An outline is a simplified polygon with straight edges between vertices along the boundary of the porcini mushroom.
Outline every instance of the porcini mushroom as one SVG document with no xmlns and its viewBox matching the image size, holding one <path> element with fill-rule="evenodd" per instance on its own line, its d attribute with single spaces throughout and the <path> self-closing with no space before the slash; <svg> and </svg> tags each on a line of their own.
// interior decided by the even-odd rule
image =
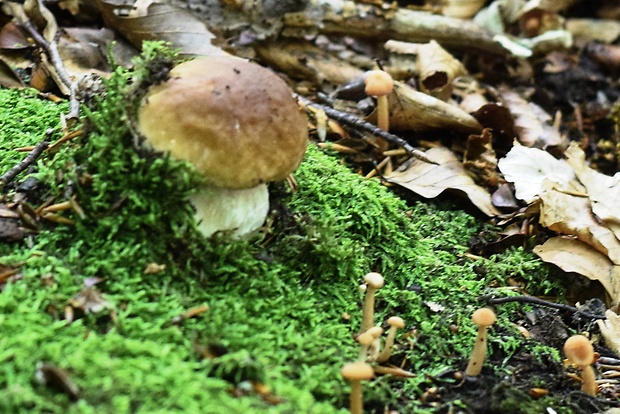
<svg viewBox="0 0 620 414">
<path fill-rule="evenodd" d="M 487 344 L 487 328 L 495 323 L 496 319 L 495 313 L 490 308 L 482 308 L 475 311 L 472 315 L 472 320 L 478 327 L 477 335 L 473 350 L 468 364 L 466 369 L 465 374 L 469 376 L 476 376 L 480 374 L 486 354 Z"/>
<path fill-rule="evenodd" d="M 308 133 L 305 119 L 285 82 L 268 69 L 232 56 L 216 56 L 196 59 L 179 64 L 170 71 L 168 80 L 149 89 L 138 110 L 137 119 L 138 130 L 154 150 L 170 153 L 172 157 L 190 162 L 205 179 L 207 186 L 191 196 L 190 201 L 195 208 L 200 230 L 207 237 L 219 231 L 228 231 L 234 236 L 241 236 L 258 228 L 264 223 L 269 206 L 266 182 L 284 180 L 300 164 L 306 149 Z"/>
<path fill-rule="evenodd" d="M 364 362 L 354 362 L 345 364 L 341 370 L 341 375 L 347 380 L 351 382 L 350 405 L 350 414 L 363 414 L 363 394 L 361 381 L 371 379 L 374 375 L 374 371 L 371 365 Z"/>
<path fill-rule="evenodd" d="M 594 350 L 592 345 L 588 339 L 582 335 L 574 335 L 567 339 L 564 345 L 564 352 L 567 358 L 582 371 L 582 385 L 581 389 L 583 392 L 593 396 L 597 394 L 598 388 L 595 379 L 595 373 L 592 364 L 594 361 Z"/>
<path fill-rule="evenodd" d="M 364 275 L 364 281 L 367 286 L 363 305 L 362 320 L 360 328 L 361 333 L 365 332 L 373 325 L 375 298 L 375 292 L 382 287 L 384 283 L 384 279 L 381 274 L 373 272 Z"/>
<path fill-rule="evenodd" d="M 396 333 L 399 328 L 401 329 L 405 327 L 405 324 L 403 319 L 397 316 L 393 316 L 388 319 L 387 322 L 390 326 L 384 346 L 383 350 L 379 354 L 376 358 L 376 362 L 384 362 L 388 360 L 391 356 L 392 348 L 394 345 Z"/>
</svg>

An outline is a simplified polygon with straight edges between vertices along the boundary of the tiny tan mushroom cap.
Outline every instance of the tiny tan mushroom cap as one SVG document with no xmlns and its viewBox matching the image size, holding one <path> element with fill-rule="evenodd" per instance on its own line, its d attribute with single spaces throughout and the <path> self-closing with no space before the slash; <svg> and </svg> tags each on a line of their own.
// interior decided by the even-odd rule
<svg viewBox="0 0 620 414">
<path fill-rule="evenodd" d="M 404 320 L 400 317 L 396 316 L 391 316 L 387 321 L 387 322 L 391 327 L 395 327 L 401 329 L 403 329 L 405 326 Z"/>
<path fill-rule="evenodd" d="M 491 309 L 487 308 L 481 308 L 477 310 L 472 314 L 472 321 L 477 325 L 481 327 L 487 327 L 493 325 L 496 321 L 496 315 Z"/>
<path fill-rule="evenodd" d="M 373 342 L 376 338 L 374 335 L 367 331 L 363 333 L 358 335 L 356 339 L 360 344 L 364 346 L 368 346 L 373 343 Z"/>
<path fill-rule="evenodd" d="M 566 340 L 564 347 L 564 352 L 567 358 L 571 360 L 576 365 L 581 367 L 591 365 L 594 360 L 594 350 L 592 345 L 586 337 L 582 335 L 574 335 Z"/>
<path fill-rule="evenodd" d="M 387 72 L 380 70 L 374 70 L 366 72 L 364 80 L 365 84 L 365 90 L 366 94 L 372 96 L 377 97 L 387 95 L 392 92 L 394 87 L 394 83 L 393 79 Z"/>
<path fill-rule="evenodd" d="M 369 334 L 374 338 L 378 338 L 383 334 L 383 330 L 382 328 L 378 326 L 375 326 L 370 328 L 365 332 Z"/>
<path fill-rule="evenodd" d="M 364 281 L 367 285 L 367 286 L 372 288 L 375 289 L 380 289 L 384 284 L 384 279 L 382 275 L 378 273 L 371 272 L 371 273 L 366 274 L 364 277 Z"/>
<path fill-rule="evenodd" d="M 353 362 L 345 364 L 341 370 L 341 375 L 346 379 L 350 381 L 357 381 L 371 379 L 374 375 L 374 371 L 371 365 L 364 362 Z"/>
<path fill-rule="evenodd" d="M 305 152 L 308 138 L 306 119 L 292 96 L 291 90 L 282 79 L 269 70 L 257 64 L 229 56 L 200 58 L 179 64 L 171 70 L 169 79 L 161 84 L 151 87 L 138 111 L 138 128 L 155 150 L 169 153 L 175 158 L 189 161 L 206 179 L 208 184 L 215 187 L 237 189 L 254 187 L 265 182 L 283 180 L 300 164 Z"/>
</svg>

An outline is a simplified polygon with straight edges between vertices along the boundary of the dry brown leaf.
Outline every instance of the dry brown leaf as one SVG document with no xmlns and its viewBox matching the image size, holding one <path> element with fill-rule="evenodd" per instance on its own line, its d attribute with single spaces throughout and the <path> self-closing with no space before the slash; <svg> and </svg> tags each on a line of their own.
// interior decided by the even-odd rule
<svg viewBox="0 0 620 414">
<path fill-rule="evenodd" d="M 491 181 L 497 181 L 497 175 L 496 171 L 497 165 L 497 157 L 492 145 L 493 137 L 490 129 L 485 128 L 480 135 L 470 135 L 467 140 L 463 163 L 467 169 L 476 171 L 478 176 L 486 182 L 492 185 L 495 184 Z"/>
<path fill-rule="evenodd" d="M 546 227 L 561 234 L 572 235 L 604 254 L 614 263 L 620 264 L 620 242 L 611 230 L 600 223 L 592 212 L 589 198 L 585 195 L 575 195 L 578 193 L 568 193 L 557 189 L 556 184 L 550 181 L 545 181 L 540 196 L 542 203 L 540 209 L 540 223 Z"/>
<path fill-rule="evenodd" d="M 555 237 L 546 241 L 544 244 L 534 247 L 533 251 L 545 262 L 552 263 L 556 265 L 566 272 L 573 272 L 578 273 L 590 279 L 599 281 L 610 296 L 613 302 L 617 302 L 620 297 L 620 266 L 613 264 L 607 256 L 593 249 L 587 244 L 573 238 L 565 237 Z"/>
<path fill-rule="evenodd" d="M 394 172 L 385 177 L 389 182 L 397 184 L 427 198 L 435 198 L 444 191 L 449 189 L 463 191 L 475 206 L 488 216 L 496 216 L 500 212 L 492 205 L 489 193 L 483 188 L 475 184 L 456 156 L 448 149 L 444 147 L 434 147 L 425 152 L 427 156 L 438 163 L 438 165 L 432 164 L 419 160 L 414 161 L 407 170 L 400 172 Z"/>
<path fill-rule="evenodd" d="M 548 146 L 555 146 L 562 143 L 562 139 L 558 131 L 553 128 L 549 123 L 552 117 L 536 104 L 529 102 L 518 94 L 507 88 L 503 87 L 499 89 L 499 99 L 503 105 L 509 109 L 513 117 L 515 124 L 515 129 L 520 143 L 528 147 L 544 148 Z"/>
<path fill-rule="evenodd" d="M 422 131 L 436 129 L 446 129 L 469 133 L 479 133 L 482 129 L 481 125 L 470 115 L 459 108 L 426 94 L 416 91 L 402 82 L 395 82 L 394 91 L 388 97 L 390 109 L 390 129 L 404 131 Z M 374 114 L 370 114 L 371 122 Z"/>
<path fill-rule="evenodd" d="M 99 0 L 98 5 L 107 27 L 113 28 L 122 34 L 137 48 L 141 48 L 142 42 L 146 40 L 161 40 L 169 42 L 173 47 L 177 48 L 182 56 L 206 56 L 226 54 L 223 50 L 213 44 L 215 37 L 206 27 L 204 23 L 188 11 L 167 3 L 152 3 L 140 12 L 147 15 L 139 15 L 135 17 L 118 15 L 117 11 L 121 8 L 116 0 Z"/>
</svg>

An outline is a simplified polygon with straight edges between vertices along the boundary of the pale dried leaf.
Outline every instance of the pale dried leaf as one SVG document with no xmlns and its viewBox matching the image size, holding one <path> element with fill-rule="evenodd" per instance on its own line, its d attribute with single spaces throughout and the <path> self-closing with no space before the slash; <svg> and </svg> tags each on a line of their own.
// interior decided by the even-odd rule
<svg viewBox="0 0 620 414">
<path fill-rule="evenodd" d="M 587 244 L 571 238 L 565 237 L 555 237 L 546 241 L 544 244 L 534 247 L 533 252 L 539 256 L 543 261 L 555 264 L 563 270 L 567 272 L 573 272 L 578 273 L 592 280 L 599 281 L 611 297 L 613 302 L 617 302 L 620 297 L 620 266 L 614 265 L 607 256 L 597 251 Z"/>
<path fill-rule="evenodd" d="M 507 181 L 514 183 L 516 197 L 528 203 L 533 202 L 539 195 L 542 191 L 544 181 L 549 180 L 555 182 L 561 188 L 578 192 L 584 190 L 575 181 L 575 175 L 573 170 L 566 161 L 557 159 L 547 152 L 534 148 L 530 148 L 516 144 L 508 153 L 505 158 L 499 159 L 498 166 Z"/>
<path fill-rule="evenodd" d="M 495 216 L 500 213 L 492 204 L 488 192 L 483 188 L 475 184 L 455 155 L 448 149 L 444 147 L 434 147 L 425 152 L 427 156 L 438 163 L 438 165 L 432 164 L 419 160 L 414 161 L 407 170 L 400 172 L 394 172 L 385 177 L 388 181 L 399 185 L 427 198 L 435 198 L 444 191 L 449 189 L 463 191 L 475 206 L 488 216 Z"/>
<path fill-rule="evenodd" d="M 476 119 L 456 106 L 449 104 L 431 96 L 414 90 L 402 82 L 395 82 L 394 91 L 388 96 L 390 111 L 390 128 L 396 131 L 421 131 L 437 129 L 446 129 L 472 133 L 478 133 L 483 129 Z"/>
<path fill-rule="evenodd" d="M 587 41 L 596 40 L 609 44 L 613 42 L 620 37 L 620 21 L 612 20 L 581 18 L 567 19 L 566 26 L 567 30 L 571 32 L 576 39 L 583 39 Z"/>
<path fill-rule="evenodd" d="M 613 230 L 616 237 L 620 239 L 620 212 L 617 207 L 620 206 L 620 173 L 616 173 L 613 177 L 597 172 L 586 165 L 585 154 L 576 143 L 572 143 L 566 151 L 565 156 L 569 165 L 573 168 L 578 179 L 583 185 L 590 199 L 592 211 L 601 222 Z"/>
<path fill-rule="evenodd" d="M 601 224 L 592 213 L 590 201 L 586 194 L 582 195 L 574 195 L 577 193 L 569 193 L 556 189 L 556 184 L 547 180 L 543 184 L 543 191 L 539 194 L 542 202 L 540 209 L 540 223 L 547 228 L 562 234 L 573 235 L 581 241 L 590 245 L 607 256 L 613 263 L 620 264 L 620 242 L 609 228 Z"/>
<path fill-rule="evenodd" d="M 209 56 L 226 54 L 223 50 L 213 44 L 215 37 L 206 27 L 204 23 L 188 11 L 167 3 L 155 3 L 148 5 L 145 16 L 120 16 L 117 12 L 119 6 L 115 0 L 98 0 L 98 6 L 107 26 L 118 31 L 130 41 L 136 48 L 141 48 L 142 42 L 146 40 L 161 40 L 169 42 L 173 47 L 178 48 L 181 56 Z"/>
<path fill-rule="evenodd" d="M 487 30 L 493 34 L 503 34 L 505 30 L 505 27 L 513 23 L 518 19 L 521 9 L 527 3 L 523 0 L 497 0 L 492 2 L 489 6 L 479 11 L 474 18 L 474 22 Z"/>
<path fill-rule="evenodd" d="M 551 119 L 550 115 L 537 105 L 528 101 L 515 92 L 504 87 L 499 89 L 499 99 L 503 105 L 509 109 L 513 117 L 515 124 L 515 130 L 518 135 L 519 142 L 528 147 L 544 148 L 548 146 L 553 146 L 558 145 L 563 141 L 558 131 L 552 128 L 548 123 Z"/>
<path fill-rule="evenodd" d="M 605 313 L 606 320 L 597 320 L 597 325 L 598 325 L 605 342 L 606 346 L 613 351 L 616 355 L 620 355 L 620 315 L 619 315 L 608 308 Z"/>
</svg>

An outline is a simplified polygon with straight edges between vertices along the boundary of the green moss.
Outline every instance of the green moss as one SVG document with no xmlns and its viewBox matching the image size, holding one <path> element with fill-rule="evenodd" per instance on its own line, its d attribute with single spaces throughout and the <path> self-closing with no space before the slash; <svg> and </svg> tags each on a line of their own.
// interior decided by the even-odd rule
<svg viewBox="0 0 620 414">
<path fill-rule="evenodd" d="M 130 72 L 119 69 L 110 81 L 107 97 L 91 111 L 85 124 L 89 133 L 78 141 L 66 145 L 60 153 L 42 158 L 33 173 L 47 184 L 48 194 L 60 201 L 73 193 L 86 215 L 63 213 L 77 222 L 74 226 L 45 226 L 43 231 L 20 245 L 0 244 L 0 264 L 20 266 L 21 280 L 8 284 L 0 295 L 0 397 L 0 411 L 37 413 L 212 412 L 322 413 L 345 412 L 348 387 L 339 377 L 340 366 L 356 357 L 357 349 L 352 337 L 360 323 L 361 299 L 356 286 L 369 270 L 384 273 L 387 285 L 377 295 L 378 322 L 397 314 L 419 333 L 415 343 L 400 339 L 395 358 L 419 376 L 405 381 L 381 376 L 366 391 L 367 404 L 387 405 L 406 412 L 421 411 L 420 395 L 431 384 L 424 373 L 435 374 L 448 367 L 459 369 L 471 348 L 475 330 L 468 319 L 488 285 L 507 272 L 545 272 L 544 268 L 518 251 L 485 262 L 485 274 L 479 274 L 479 263 L 463 257 L 468 241 L 478 227 L 475 219 L 461 211 L 443 211 L 426 204 L 408 206 L 376 181 L 366 181 L 311 145 L 298 173 L 299 191 L 275 199 L 269 234 L 247 240 L 203 239 L 196 231 L 191 209 L 185 201 L 197 179 L 189 165 L 135 150 L 123 104 Z M 0 144 L 5 150 L 38 142 L 48 128 L 58 129 L 60 113 L 67 108 L 37 99 L 31 92 L 0 90 L 2 107 L 20 106 L 22 111 L 35 110 L 30 135 L 15 140 L 3 134 Z M 66 303 L 81 291 L 86 276 L 106 279 L 98 286 L 118 316 L 115 324 L 107 311 L 66 323 L 62 317 Z M 36 363 L 44 360 L 67 370 L 82 392 L 78 402 L 34 382 Z M 246 380 L 264 381 L 283 402 L 272 406 L 252 392 L 233 398 L 229 389 Z M 189 308 L 206 304 L 210 310 L 177 326 L 170 321 Z M 228 353 L 212 360 L 201 358 L 197 349 L 211 346 L 226 349 Z M 509 349 L 518 338 L 518 334 L 492 339 L 492 347 Z M 149 263 L 166 264 L 165 271 L 150 276 L 142 272 Z M 22 158 L 11 155 L 0 163 L 3 172 Z M 507 326 L 509 315 L 500 309 L 500 326 Z M 462 327 L 457 334 L 450 329 L 451 323 Z M 432 302 L 444 307 L 432 311 Z"/>
</svg>

